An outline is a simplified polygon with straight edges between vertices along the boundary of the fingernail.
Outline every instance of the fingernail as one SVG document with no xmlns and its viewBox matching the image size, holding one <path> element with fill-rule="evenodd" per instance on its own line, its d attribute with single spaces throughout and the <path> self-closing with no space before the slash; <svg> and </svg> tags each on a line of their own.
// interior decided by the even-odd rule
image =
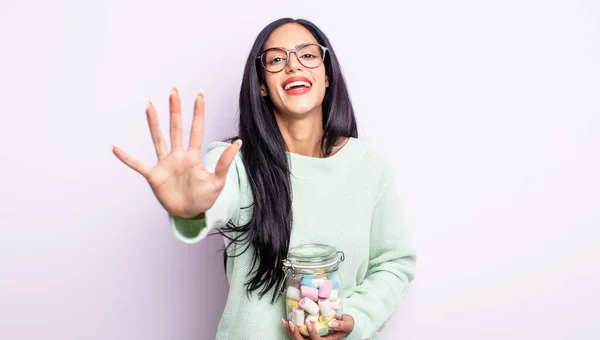
<svg viewBox="0 0 600 340">
<path fill-rule="evenodd" d="M 204 99 L 204 95 L 203 92 L 201 92 L 198 94 L 198 98 Z"/>
<path fill-rule="evenodd" d="M 237 141 L 240 148 L 241 148 L 242 144 L 243 143 L 241 139 L 238 139 Z"/>
<path fill-rule="evenodd" d="M 150 108 L 153 106 L 152 102 L 151 101 L 147 101 L 147 107 Z"/>
<path fill-rule="evenodd" d="M 173 86 L 171 91 L 173 94 L 177 94 L 178 93 L 178 89 L 174 86 Z"/>
<path fill-rule="evenodd" d="M 339 322 L 335 321 L 331 321 L 329 324 L 330 327 L 334 327 L 334 328 L 339 326 Z"/>
<path fill-rule="evenodd" d="M 290 321 L 289 320 L 289 324 L 291 331 L 295 331 L 295 327 L 294 329 L 295 325 Z"/>
<path fill-rule="evenodd" d="M 282 322 L 284 327 L 287 325 L 287 321 L 282 318 Z"/>
<path fill-rule="evenodd" d="M 314 322 L 310 321 L 307 323 L 306 322 L 307 329 L 310 331 L 312 331 L 312 323 Z"/>
</svg>

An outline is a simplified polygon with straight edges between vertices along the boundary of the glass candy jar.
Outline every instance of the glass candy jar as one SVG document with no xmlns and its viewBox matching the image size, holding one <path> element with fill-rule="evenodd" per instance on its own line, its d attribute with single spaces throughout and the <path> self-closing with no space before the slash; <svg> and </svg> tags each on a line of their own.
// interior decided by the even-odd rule
<svg viewBox="0 0 600 340">
<path fill-rule="evenodd" d="M 331 246 L 323 244 L 304 244 L 290 249 L 288 256 L 283 262 L 283 267 L 285 279 L 280 293 L 285 294 L 287 319 L 296 325 L 303 336 L 308 337 L 307 323 L 313 320 L 315 329 L 322 337 L 336 332 L 329 327 L 329 322 L 343 315 L 343 295 L 341 278 L 338 272 L 340 263 L 344 261 L 344 254 Z"/>
</svg>

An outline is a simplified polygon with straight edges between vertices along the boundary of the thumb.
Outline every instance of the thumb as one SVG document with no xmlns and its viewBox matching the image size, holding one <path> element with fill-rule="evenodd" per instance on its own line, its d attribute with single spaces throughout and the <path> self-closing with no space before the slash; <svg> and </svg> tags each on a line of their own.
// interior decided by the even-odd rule
<svg viewBox="0 0 600 340">
<path fill-rule="evenodd" d="M 221 179 L 226 179 L 228 171 L 236 155 L 242 145 L 242 140 L 238 139 L 233 143 L 229 146 L 226 149 L 221 155 L 217 163 L 214 173 Z"/>
<path fill-rule="evenodd" d="M 345 332 L 349 332 L 348 333 L 352 331 L 354 327 L 354 320 L 351 316 L 344 314 L 341 320 L 333 320 L 329 322 L 329 326 L 333 329 L 337 331 Z"/>
</svg>

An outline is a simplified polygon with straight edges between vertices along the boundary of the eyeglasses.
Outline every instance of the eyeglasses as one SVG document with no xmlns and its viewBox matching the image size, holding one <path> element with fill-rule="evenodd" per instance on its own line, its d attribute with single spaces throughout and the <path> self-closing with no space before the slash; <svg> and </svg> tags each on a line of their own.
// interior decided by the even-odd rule
<svg viewBox="0 0 600 340">
<path fill-rule="evenodd" d="M 281 71 L 287 66 L 292 52 L 296 53 L 297 58 L 302 65 L 307 68 L 315 68 L 319 66 L 323 63 L 328 48 L 316 43 L 311 43 L 307 44 L 304 44 L 295 49 L 286 50 L 281 48 L 271 48 L 266 50 L 257 57 L 261 62 L 262 66 L 269 72 L 276 73 Z"/>
</svg>

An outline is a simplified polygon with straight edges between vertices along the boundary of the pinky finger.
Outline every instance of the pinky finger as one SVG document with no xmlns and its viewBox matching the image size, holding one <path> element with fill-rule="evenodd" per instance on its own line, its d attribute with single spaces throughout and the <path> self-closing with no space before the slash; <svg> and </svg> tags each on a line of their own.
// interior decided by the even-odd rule
<svg viewBox="0 0 600 340">
<path fill-rule="evenodd" d="M 151 168 L 147 166 L 140 161 L 131 157 L 123 150 L 113 145 L 112 150 L 115 156 L 125 164 L 146 178 L 148 178 L 151 171 Z"/>
</svg>

